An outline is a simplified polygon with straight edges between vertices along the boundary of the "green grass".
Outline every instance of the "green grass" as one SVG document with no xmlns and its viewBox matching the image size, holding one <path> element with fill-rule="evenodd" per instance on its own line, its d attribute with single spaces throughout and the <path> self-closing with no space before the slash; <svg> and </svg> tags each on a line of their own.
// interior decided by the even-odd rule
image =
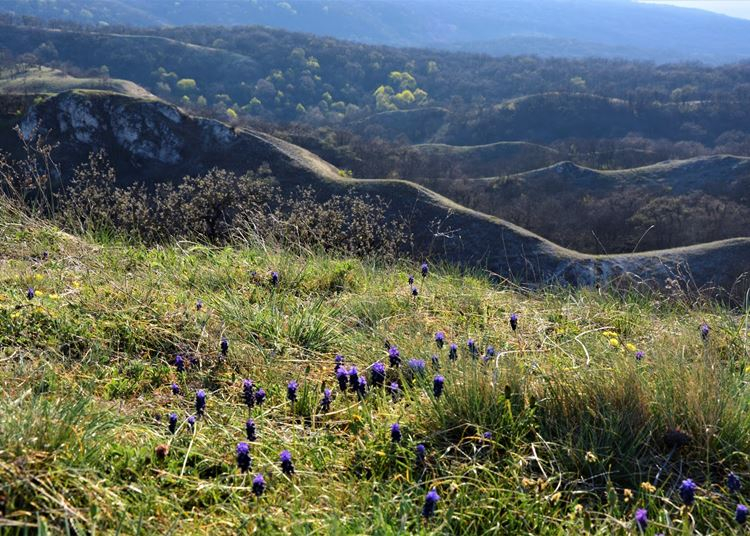
<svg viewBox="0 0 750 536">
<path fill-rule="evenodd" d="M 739 530 L 732 513 L 745 492 L 732 496 L 724 483 L 731 470 L 750 482 L 750 388 L 748 384 L 748 313 L 708 303 L 698 306 L 654 296 L 553 288 L 530 292 L 495 284 L 479 273 L 462 274 L 452 267 L 433 267 L 414 300 L 405 280 L 419 268 L 407 262 L 390 267 L 371 261 L 296 255 L 255 247 L 215 248 L 185 243 L 154 248 L 71 236 L 0 206 L 0 500 L 2 533 L 233 534 L 251 529 L 264 534 L 428 534 L 638 534 L 632 520 L 636 507 L 649 509 L 649 534 L 730 534 Z M 332 362 L 338 352 L 370 379 L 369 366 L 379 359 L 387 364 L 386 339 L 400 348 L 403 370 L 388 369 L 386 382 L 399 381 L 403 393 L 395 403 L 387 389 L 371 388 L 364 400 L 338 390 Z M 258 439 L 251 447 L 252 471 L 243 476 L 236 467 L 234 451 L 249 416 L 256 420 Z M 268 392 L 267 404 L 248 410 L 241 398 L 242 378 L 251 378 Z M 688 476 L 700 485 L 695 506 L 683 508 L 676 487 Z M 196 389 L 207 391 L 207 410 L 192 432 L 184 420 L 192 414 Z M 432 393 L 431 355 L 438 355 L 446 391 L 437 400 Z M 434 519 L 420 518 L 425 493 L 434 486 L 441 497 Z M 691 443 L 671 454 L 663 435 L 674 428 L 689 434 Z M 439 329 L 460 346 L 454 363 L 432 338 Z M 498 354 L 486 363 L 466 350 L 468 336 L 482 349 L 493 344 Z M 283 448 L 292 452 L 297 474 L 289 478 L 281 472 L 277 456 Z M 251 493 L 251 479 L 259 471 L 266 475 L 267 493 L 258 499 Z M 424 376 L 406 371 L 408 358 L 426 359 Z M 335 392 L 329 414 L 318 406 L 324 386 Z M 299 381 L 298 402 L 292 407 L 285 395 L 290 379 Z M 177 353 L 196 358 L 183 374 L 172 364 Z M 403 442 L 391 443 L 390 424 L 401 423 Z M 167 414 L 179 414 L 177 434 L 167 432 Z M 418 465 L 414 449 L 419 442 L 427 447 L 427 460 Z M 520 315 L 518 332 L 511 332 L 507 318 L 512 310 Z M 220 338 L 230 340 L 228 358 L 219 359 Z M 697 327 L 705 320 L 713 330 L 703 342 Z M 281 274 L 278 288 L 269 283 L 272 269 Z M 183 394 L 173 397 L 169 385 L 177 381 Z M 169 446 L 166 458 L 156 456 L 158 445 Z M 26 299 L 27 287 L 36 287 L 36 298 Z M 635 360 L 635 348 L 645 351 L 644 360 Z"/>
</svg>

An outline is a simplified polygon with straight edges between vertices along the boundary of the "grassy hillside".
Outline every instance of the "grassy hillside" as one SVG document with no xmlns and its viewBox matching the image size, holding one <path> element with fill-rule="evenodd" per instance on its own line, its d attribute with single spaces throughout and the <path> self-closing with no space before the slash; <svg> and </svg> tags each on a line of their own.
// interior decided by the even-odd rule
<svg viewBox="0 0 750 536">
<path fill-rule="evenodd" d="M 684 160 L 668 161 L 653 165 L 623 170 L 596 170 L 565 162 L 522 173 L 509 173 L 499 177 L 432 179 L 417 181 L 468 207 L 506 219 L 573 249 L 594 252 L 626 252 L 664 247 L 674 247 L 714 239 L 745 235 L 750 224 L 750 159 L 725 155 L 718 155 Z"/>
<path fill-rule="evenodd" d="M 411 262 L 391 265 L 312 255 L 296 256 L 257 244 L 218 249 L 194 244 L 169 245 L 152 249 L 67 235 L 44 223 L 24 218 L 4 204 L 0 205 L 0 501 L 0 526 L 7 535 L 26 531 L 219 534 L 248 530 L 276 533 L 340 534 L 349 533 L 636 533 L 635 510 L 647 509 L 650 534 L 730 534 L 739 528 L 733 517 L 736 505 L 744 502 L 749 471 L 748 311 L 731 311 L 676 295 L 666 301 L 635 293 L 621 298 L 592 290 L 570 291 L 550 288 L 531 293 L 491 284 L 482 273 L 431 266 L 425 279 Z M 361 394 L 340 388 L 334 370 L 334 354 L 342 354 L 349 381 L 352 367 L 368 383 Z M 242 379 L 250 379 L 267 394 L 263 404 L 245 405 Z M 695 505 L 685 507 L 677 489 L 688 477 L 697 484 Z M 238 469 L 236 448 L 248 441 L 252 468 L 245 475 Z M 432 516 L 423 519 L 425 496 L 432 487 L 441 496 Z M 205 411 L 190 427 L 198 389 L 206 394 Z M 285 475 L 278 459 L 282 450 L 289 450 L 295 473 Z M 399 348 L 401 367 L 392 366 L 385 344 Z M 740 492 L 731 492 L 726 481 L 731 471 L 743 482 Z M 252 483 L 258 473 L 265 477 L 265 492 L 255 497 Z M 379 386 L 373 363 L 385 363 L 385 387 Z M 246 419 L 254 419 L 256 440 L 247 441 Z M 419 295 L 413 298 L 406 278 L 414 273 Z M 331 390 L 331 407 L 321 408 L 324 387 Z M 297 382 L 296 401 L 288 400 L 288 383 Z M 445 380 L 439 397 L 432 386 L 438 374 Z M 394 442 L 391 427 L 400 424 L 401 440 Z M 449 359 L 449 344 L 457 343 L 457 360 Z M 176 355 L 184 356 L 185 371 L 176 370 Z M 174 434 L 168 430 L 170 413 L 177 415 Z M 445 346 L 436 346 L 435 333 L 445 333 Z M 515 332 L 508 324 L 511 313 L 519 315 Z M 703 339 L 698 326 L 705 322 L 710 330 Z M 466 346 L 469 338 L 475 340 L 476 354 Z M 222 357 L 220 341 L 229 343 Z"/>
<path fill-rule="evenodd" d="M 109 91 L 139 98 L 155 98 L 151 93 L 134 83 L 127 80 L 113 79 L 108 77 L 92 78 L 73 77 L 58 70 L 42 67 L 19 70 L 0 70 L 0 93 L 11 94 L 28 94 L 32 95 L 47 94 L 55 94 L 76 89 L 88 89 Z"/>
</svg>

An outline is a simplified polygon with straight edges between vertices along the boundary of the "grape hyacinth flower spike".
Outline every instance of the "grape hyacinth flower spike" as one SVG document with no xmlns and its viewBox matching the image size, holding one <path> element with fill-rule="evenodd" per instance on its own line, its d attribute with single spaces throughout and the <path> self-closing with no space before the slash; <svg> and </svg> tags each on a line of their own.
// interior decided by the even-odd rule
<svg viewBox="0 0 750 536">
<path fill-rule="evenodd" d="M 178 353 L 175 358 L 174 364 L 176 368 L 177 372 L 184 372 L 185 368 L 184 358 L 180 355 Z"/>
<path fill-rule="evenodd" d="M 266 399 L 266 393 L 264 389 L 260 388 L 256 391 L 255 395 L 255 399 L 256 405 L 262 405 Z"/>
<path fill-rule="evenodd" d="M 228 353 L 229 343 L 229 342 L 226 338 L 222 337 L 221 344 L 221 354 L 226 357 Z"/>
<path fill-rule="evenodd" d="M 426 458 L 426 450 L 425 445 L 421 443 L 417 445 L 415 450 L 416 454 L 416 461 L 418 465 L 422 465 L 424 462 Z"/>
<path fill-rule="evenodd" d="M 206 405 L 206 395 L 204 390 L 201 389 L 197 391 L 196 395 L 195 406 L 197 416 L 202 416 L 204 414 Z"/>
<path fill-rule="evenodd" d="M 517 327 L 518 320 L 518 316 L 516 313 L 512 313 L 509 320 L 510 326 L 512 330 L 512 331 L 516 331 Z"/>
<path fill-rule="evenodd" d="M 436 398 L 439 398 L 443 392 L 445 378 L 441 375 L 434 376 L 433 385 L 433 393 Z"/>
<path fill-rule="evenodd" d="M 423 278 L 426 278 L 428 274 L 429 268 L 427 262 L 423 262 L 421 266 L 421 273 Z"/>
<path fill-rule="evenodd" d="M 253 442 L 257 440 L 256 429 L 256 425 L 253 419 L 248 419 L 245 426 L 247 439 L 248 441 Z"/>
<path fill-rule="evenodd" d="M 701 324 L 700 329 L 701 337 L 705 342 L 708 338 L 710 332 L 710 328 L 707 323 L 705 323 L 705 322 Z"/>
<path fill-rule="evenodd" d="M 170 387 L 173 395 L 178 395 L 180 394 L 180 390 L 179 385 L 174 382 L 173 382 Z"/>
<path fill-rule="evenodd" d="M 342 392 L 346 391 L 348 383 L 348 374 L 345 367 L 341 366 L 336 373 L 337 380 L 339 384 L 339 388 Z"/>
<path fill-rule="evenodd" d="M 196 311 L 201 311 L 203 307 L 203 302 L 201 299 L 197 299 L 195 307 L 196 307 Z"/>
<path fill-rule="evenodd" d="M 411 371 L 415 374 L 421 375 L 425 373 L 426 366 L 424 360 L 420 359 L 410 359 L 408 362 L 408 366 Z"/>
<path fill-rule="evenodd" d="M 695 493 L 697 486 L 691 479 L 687 479 L 682 481 L 682 483 L 679 489 L 679 494 L 681 498 L 685 505 L 690 506 L 694 503 L 695 497 Z"/>
<path fill-rule="evenodd" d="M 294 380 L 292 380 L 288 383 L 287 390 L 287 399 L 292 403 L 296 402 L 297 398 L 298 383 Z"/>
<path fill-rule="evenodd" d="M 331 393 L 331 389 L 325 389 L 324 392 L 323 397 L 321 401 L 321 408 L 323 412 L 329 412 L 332 399 Z"/>
<path fill-rule="evenodd" d="M 384 385 L 386 371 L 385 366 L 382 362 L 378 361 L 372 365 L 371 370 L 371 380 L 373 387 L 378 387 Z"/>
<path fill-rule="evenodd" d="M 246 442 L 241 442 L 237 444 L 236 451 L 236 456 L 238 468 L 240 469 L 241 473 L 246 473 L 250 468 L 251 463 L 251 459 L 249 453 L 249 446 Z"/>
<path fill-rule="evenodd" d="M 170 432 L 170 433 L 174 434 L 176 430 L 177 422 L 178 418 L 176 413 L 171 413 L 169 416 L 169 423 L 168 428 Z"/>
<path fill-rule="evenodd" d="M 409 286 L 412 286 L 414 283 L 414 279 L 413 275 L 409 275 L 408 278 L 408 282 Z"/>
<path fill-rule="evenodd" d="M 243 379 L 243 399 L 245 403 L 248 408 L 252 408 L 255 402 L 254 391 L 254 385 L 251 379 Z"/>
<path fill-rule="evenodd" d="M 350 370 L 348 371 L 349 383 L 351 389 L 357 391 L 359 384 L 359 379 L 358 370 L 356 366 L 352 366 Z"/>
<path fill-rule="evenodd" d="M 398 367 L 401 362 L 399 349 L 395 346 L 391 346 L 388 351 L 389 357 L 390 367 Z"/>
<path fill-rule="evenodd" d="M 639 350 L 639 351 L 636 352 L 635 357 L 637 361 L 641 361 L 645 356 L 645 354 L 644 352 Z"/>
<path fill-rule="evenodd" d="M 440 499 L 440 498 L 434 487 L 426 494 L 425 502 L 422 511 L 422 516 L 427 519 L 431 518 L 434 515 L 437 503 Z"/>
<path fill-rule="evenodd" d="M 445 339 L 445 335 L 443 331 L 438 331 L 435 335 L 435 342 L 439 349 L 442 349 L 444 344 Z"/>
<path fill-rule="evenodd" d="M 338 372 L 339 369 L 343 366 L 344 362 L 344 357 L 341 355 L 337 354 L 335 357 L 334 373 Z"/>
<path fill-rule="evenodd" d="M 367 382 L 365 377 L 361 375 L 358 379 L 358 381 L 357 392 L 360 398 L 365 398 L 367 389 Z"/>
<path fill-rule="evenodd" d="M 737 523 L 743 525 L 747 521 L 748 513 L 748 507 L 742 504 L 738 504 L 736 508 L 735 515 L 735 519 Z"/>
<path fill-rule="evenodd" d="M 455 343 L 451 343 L 450 347 L 449 348 L 449 359 L 454 362 L 457 358 L 458 354 L 458 347 Z"/>
<path fill-rule="evenodd" d="M 402 434 L 400 429 L 400 425 L 397 423 L 395 423 L 391 425 L 390 435 L 391 433 L 391 441 L 396 443 L 400 442 L 402 438 Z"/>
<path fill-rule="evenodd" d="M 28 300 L 32 300 L 35 296 L 35 291 L 34 287 L 28 287 L 27 292 L 27 298 Z"/>
<path fill-rule="evenodd" d="M 194 426 L 196 421 L 196 417 L 192 415 L 188 417 L 187 422 L 192 431 L 193 428 L 194 430 Z"/>
<path fill-rule="evenodd" d="M 293 465 L 291 453 L 287 450 L 283 450 L 280 455 L 280 459 L 282 471 L 285 475 L 290 476 L 294 474 L 295 470 Z"/>
<path fill-rule="evenodd" d="M 635 520 L 636 524 L 641 532 L 645 532 L 647 528 L 648 524 L 648 520 L 647 509 L 640 509 L 636 510 L 635 516 Z"/>
<path fill-rule="evenodd" d="M 411 290 L 411 292 L 413 297 L 417 297 L 419 294 L 419 292 L 416 286 L 413 286 Z"/>
<path fill-rule="evenodd" d="M 257 474 L 254 478 L 252 484 L 252 490 L 255 495 L 259 497 L 265 492 L 266 488 L 266 483 L 264 478 L 262 474 Z"/>
<path fill-rule="evenodd" d="M 279 276 L 277 272 L 275 271 L 274 270 L 271 274 L 271 283 L 274 287 L 278 285 L 279 280 Z"/>
</svg>

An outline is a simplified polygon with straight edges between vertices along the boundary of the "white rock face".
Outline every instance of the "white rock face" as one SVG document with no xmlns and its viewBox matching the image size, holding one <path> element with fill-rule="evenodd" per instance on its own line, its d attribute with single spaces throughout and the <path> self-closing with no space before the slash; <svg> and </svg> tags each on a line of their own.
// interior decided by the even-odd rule
<svg viewBox="0 0 750 536">
<path fill-rule="evenodd" d="M 76 95 L 72 94 L 61 99 L 58 104 L 58 122 L 61 132 L 66 132 L 70 129 L 73 130 L 73 135 L 79 142 L 86 143 L 91 143 L 99 126 L 99 122 L 96 117 L 92 114 L 91 107 L 91 103 L 85 99 L 76 98 Z"/>
</svg>

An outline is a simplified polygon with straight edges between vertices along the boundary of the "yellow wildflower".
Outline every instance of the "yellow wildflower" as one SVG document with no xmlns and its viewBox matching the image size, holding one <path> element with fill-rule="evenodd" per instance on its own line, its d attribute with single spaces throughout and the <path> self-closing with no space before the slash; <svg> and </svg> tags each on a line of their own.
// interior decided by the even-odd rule
<svg viewBox="0 0 750 536">
<path fill-rule="evenodd" d="M 611 338 L 609 341 L 610 345 L 615 348 L 619 347 L 620 345 L 619 341 L 615 338 Z"/>
<path fill-rule="evenodd" d="M 656 491 L 656 487 L 652 484 L 649 482 L 642 482 L 640 486 L 640 488 L 644 491 L 648 493 L 655 493 Z"/>
<path fill-rule="evenodd" d="M 636 352 L 637 350 L 636 346 L 634 344 L 630 343 L 626 343 L 625 347 L 631 352 Z"/>
</svg>

